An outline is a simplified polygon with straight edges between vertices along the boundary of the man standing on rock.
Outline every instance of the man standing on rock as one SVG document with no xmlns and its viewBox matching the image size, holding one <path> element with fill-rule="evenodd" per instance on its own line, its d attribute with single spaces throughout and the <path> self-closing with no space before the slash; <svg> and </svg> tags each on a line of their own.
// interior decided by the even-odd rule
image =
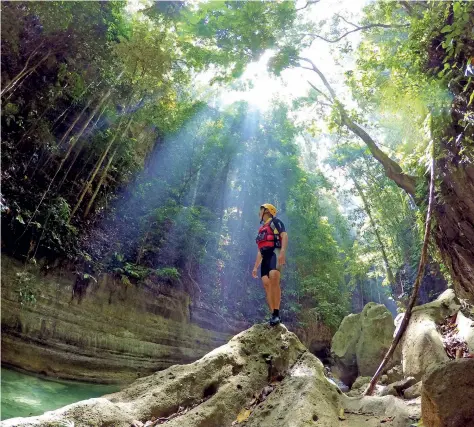
<svg viewBox="0 0 474 427">
<path fill-rule="evenodd" d="M 279 310 L 281 299 L 280 277 L 282 267 L 286 262 L 285 258 L 288 241 L 288 237 L 284 225 L 276 216 L 277 210 L 272 204 L 266 203 L 260 206 L 259 215 L 261 224 L 256 241 L 258 247 L 257 256 L 252 274 L 253 278 L 257 278 L 257 268 L 261 263 L 261 278 L 266 293 L 266 297 L 272 316 L 269 322 L 271 326 L 275 326 L 281 322 Z"/>
</svg>

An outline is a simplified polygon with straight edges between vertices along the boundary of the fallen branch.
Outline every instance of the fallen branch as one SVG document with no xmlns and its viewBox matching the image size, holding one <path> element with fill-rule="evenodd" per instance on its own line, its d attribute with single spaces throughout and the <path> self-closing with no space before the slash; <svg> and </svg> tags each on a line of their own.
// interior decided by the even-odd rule
<svg viewBox="0 0 474 427">
<path fill-rule="evenodd" d="M 407 309 L 399 329 L 393 340 L 391 345 L 380 365 L 372 378 L 364 395 L 372 395 L 379 378 L 394 352 L 408 326 L 412 311 L 416 301 L 421 283 L 424 273 L 427 255 L 428 244 L 430 233 L 434 193 L 434 164 L 434 149 L 433 149 L 430 168 L 431 172 L 429 194 L 429 201 L 426 220 L 423 245 L 417 274 L 414 286 Z"/>
</svg>

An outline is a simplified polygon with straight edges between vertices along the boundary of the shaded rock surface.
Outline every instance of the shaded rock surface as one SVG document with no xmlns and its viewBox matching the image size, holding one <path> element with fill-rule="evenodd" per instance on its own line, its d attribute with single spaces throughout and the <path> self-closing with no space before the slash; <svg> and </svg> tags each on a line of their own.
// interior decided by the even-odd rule
<svg viewBox="0 0 474 427">
<path fill-rule="evenodd" d="M 332 335 L 330 328 L 319 321 L 310 316 L 311 313 L 307 313 L 308 310 L 303 310 L 299 317 L 301 324 L 293 324 L 287 325 L 290 330 L 296 334 L 301 341 L 307 348 L 310 352 L 314 354 L 324 361 L 328 358 L 331 344 Z"/>
<path fill-rule="evenodd" d="M 405 376 L 412 376 L 421 381 L 423 375 L 438 364 L 448 361 L 449 359 L 444 348 L 441 336 L 437 329 L 437 325 L 442 323 L 446 317 L 451 316 L 457 312 L 460 306 L 452 290 L 448 289 L 436 300 L 427 304 L 415 307 L 412 312 L 410 321 L 401 343 L 402 351 L 402 361 L 403 371 Z"/>
<path fill-rule="evenodd" d="M 463 358 L 465 359 L 458 359 L 443 363 L 434 368 L 423 378 L 421 403 L 422 409 L 422 416 L 425 427 L 470 427 L 474 426 L 474 359 Z"/>
<path fill-rule="evenodd" d="M 371 379 L 371 377 L 369 376 L 360 376 L 362 377 L 358 377 L 351 387 L 354 389 L 358 389 L 364 386 L 364 385 L 368 385 Z"/>
<path fill-rule="evenodd" d="M 232 335 L 246 328 L 245 324 L 223 322 L 212 310 L 204 306 L 192 306 L 188 294 L 171 289 L 167 284 L 143 283 L 136 285 L 126 285 L 107 274 L 99 278 L 97 283 L 92 281 L 81 294 L 73 293 L 76 276 L 71 271 L 61 271 L 45 276 L 39 272 L 39 268 L 32 265 L 24 267 L 22 263 L 2 255 L 2 311 L 2 363 L 33 372 L 69 379 L 77 379 L 90 382 L 113 383 L 130 382 L 137 378 L 178 363 L 190 363 L 227 341 Z M 36 303 L 20 305 L 18 294 L 21 286 L 21 274 L 27 274 L 31 291 L 36 296 Z"/>
</svg>

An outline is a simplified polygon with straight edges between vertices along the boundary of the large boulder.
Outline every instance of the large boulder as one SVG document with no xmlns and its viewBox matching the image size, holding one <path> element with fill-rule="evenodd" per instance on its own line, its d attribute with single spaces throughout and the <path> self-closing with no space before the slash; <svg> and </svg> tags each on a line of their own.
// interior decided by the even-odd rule
<svg viewBox="0 0 474 427">
<path fill-rule="evenodd" d="M 405 376 L 412 376 L 421 381 L 424 374 L 439 364 L 448 361 L 449 359 L 444 348 L 441 336 L 437 329 L 437 325 L 441 324 L 445 318 L 454 315 L 459 309 L 460 305 L 452 290 L 448 289 L 434 301 L 424 305 L 418 306 L 413 309 L 410 321 L 401 343 L 402 351 L 402 361 L 403 371 Z"/>
<path fill-rule="evenodd" d="M 350 386 L 358 376 L 357 359 L 356 353 L 357 345 L 361 332 L 360 314 L 350 314 L 343 319 L 343 320 L 332 340 L 331 347 L 331 354 L 334 360 L 335 364 L 334 370 L 337 376 L 346 384 Z"/>
<path fill-rule="evenodd" d="M 350 314 L 344 318 L 332 341 L 331 353 L 335 363 L 334 373 L 339 376 L 344 383 L 351 385 L 358 376 L 372 376 L 375 372 L 391 344 L 395 327 L 390 311 L 383 305 L 369 302 L 360 314 Z M 397 350 L 387 369 L 400 361 L 400 354 Z"/>
<path fill-rule="evenodd" d="M 424 377 L 422 385 L 422 416 L 425 427 L 465 427 L 474 426 L 474 359 L 465 358 L 450 361 L 439 365 L 433 369 Z"/>
<path fill-rule="evenodd" d="M 373 375 L 379 366 L 390 346 L 392 342 L 395 328 L 393 318 L 389 310 L 383 305 L 371 302 L 366 305 L 361 314 L 361 332 L 356 349 L 356 355 L 359 374 L 363 376 L 368 376 Z M 387 368 L 389 368 L 399 361 L 399 353 L 397 351 Z"/>
<path fill-rule="evenodd" d="M 236 336 L 226 344 L 214 350 L 196 362 L 186 365 L 177 365 L 138 380 L 120 392 L 76 403 L 38 417 L 10 419 L 2 422 L 4 427 L 67 425 L 105 427 L 129 427 L 134 423 L 138 426 L 154 417 L 170 418 L 166 423 L 167 427 L 194 426 L 220 427 L 231 426 L 237 417 L 248 426 L 272 427 L 276 425 L 302 427 L 318 419 L 321 426 L 339 426 L 338 416 L 340 409 L 340 391 L 325 378 L 323 365 L 315 356 L 308 352 L 295 335 L 281 325 L 273 328 L 260 323 Z M 255 403 L 255 397 L 270 386 L 266 401 Z"/>
</svg>

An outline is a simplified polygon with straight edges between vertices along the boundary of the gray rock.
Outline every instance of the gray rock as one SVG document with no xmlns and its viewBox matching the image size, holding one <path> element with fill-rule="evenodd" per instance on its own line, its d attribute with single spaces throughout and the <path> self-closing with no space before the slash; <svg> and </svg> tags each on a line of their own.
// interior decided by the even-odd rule
<svg viewBox="0 0 474 427">
<path fill-rule="evenodd" d="M 343 320 L 332 340 L 331 347 L 331 356 L 333 357 L 335 364 L 333 371 L 345 384 L 351 385 L 356 378 L 358 374 L 356 354 L 356 347 L 361 333 L 360 318 L 360 314 L 350 314 L 343 319 Z"/>
<path fill-rule="evenodd" d="M 453 427 L 468 427 L 474 425 L 474 359 L 465 358 L 448 361 L 437 366 L 424 376 L 422 386 L 422 394 L 421 398 L 422 406 L 422 414 L 424 425 L 429 426 L 442 427 L 446 426 Z"/>
<path fill-rule="evenodd" d="M 383 305 L 371 302 L 366 305 L 361 314 L 361 333 L 356 348 L 356 356 L 359 374 L 363 376 L 369 376 L 373 375 L 379 366 L 384 356 L 391 345 L 395 328 L 393 318 L 389 310 Z M 399 361 L 399 354 L 397 351 L 392 358 L 388 368 Z"/>
<path fill-rule="evenodd" d="M 192 364 L 174 366 L 138 380 L 119 392 L 99 398 L 82 401 L 37 417 L 12 419 L 1 422 L 3 427 L 49 426 L 75 423 L 76 427 L 99 426 L 128 427 L 137 420 L 147 421 L 154 417 L 167 416 L 176 412 L 179 407 L 186 409 L 182 414 L 166 422 L 166 427 L 195 427 L 200 426 L 215 427 L 230 426 L 240 412 L 251 403 L 252 397 L 267 387 L 266 400 L 254 407 L 246 422 L 247 427 L 269 427 L 290 425 L 297 427 L 312 425 L 316 419 L 324 426 L 335 427 L 339 425 L 338 417 L 342 393 L 325 378 L 323 364 L 303 346 L 296 336 L 281 325 L 272 328 L 265 324 L 258 324 L 236 336 L 226 344 L 214 350 Z M 280 374 L 285 378 L 273 388 L 268 386 L 268 374 L 273 376 Z"/>
<path fill-rule="evenodd" d="M 382 393 L 382 396 L 390 395 L 397 396 L 401 396 L 404 390 L 410 387 L 416 383 L 418 381 L 413 377 L 409 377 L 388 385 L 384 390 Z"/>
<path fill-rule="evenodd" d="M 393 396 L 374 396 L 352 397 L 342 396 L 342 404 L 349 414 L 356 414 L 360 419 L 359 423 L 352 423 L 352 419 L 348 417 L 347 421 L 342 422 L 340 426 L 356 427 L 382 426 L 386 425 L 392 427 L 409 427 L 413 425 L 414 421 L 420 419 L 421 415 L 420 404 L 420 399 L 409 401 L 405 401 Z M 386 424 L 380 422 L 390 417 L 391 421 Z M 378 417 L 378 422 L 373 424 L 373 419 Z"/>
<path fill-rule="evenodd" d="M 352 389 L 358 389 L 365 385 L 366 385 L 370 382 L 371 378 L 370 376 L 361 376 L 356 379 L 352 386 Z"/>
<path fill-rule="evenodd" d="M 403 391 L 403 395 L 405 399 L 413 399 L 418 397 L 421 396 L 422 382 L 420 381 Z"/>
<path fill-rule="evenodd" d="M 401 364 L 399 364 L 388 370 L 386 375 L 387 375 L 386 383 L 389 384 L 403 379 L 404 378 L 403 373 L 403 369 Z"/>
<path fill-rule="evenodd" d="M 444 321 L 445 318 L 454 314 L 459 310 L 460 305 L 452 290 L 448 289 L 434 301 L 414 308 L 412 314 L 410 321 L 401 343 L 402 349 L 402 361 L 403 371 L 405 376 L 413 376 L 419 381 L 424 374 L 434 367 L 449 360 L 444 348 L 441 336 L 437 329 L 437 325 Z"/>
<path fill-rule="evenodd" d="M 456 322 L 458 329 L 458 337 L 465 341 L 466 341 L 468 347 L 470 352 L 474 354 L 474 320 L 467 317 L 460 311 L 457 314 Z"/>
<path fill-rule="evenodd" d="M 334 372 L 344 383 L 351 385 L 358 375 L 367 376 L 373 375 L 391 344 L 394 330 L 393 317 L 387 308 L 383 305 L 371 302 L 366 305 L 360 314 L 350 314 L 344 318 L 332 341 L 331 354 L 335 362 Z M 389 364 L 389 368 L 400 361 L 400 351 L 396 351 Z"/>
</svg>

